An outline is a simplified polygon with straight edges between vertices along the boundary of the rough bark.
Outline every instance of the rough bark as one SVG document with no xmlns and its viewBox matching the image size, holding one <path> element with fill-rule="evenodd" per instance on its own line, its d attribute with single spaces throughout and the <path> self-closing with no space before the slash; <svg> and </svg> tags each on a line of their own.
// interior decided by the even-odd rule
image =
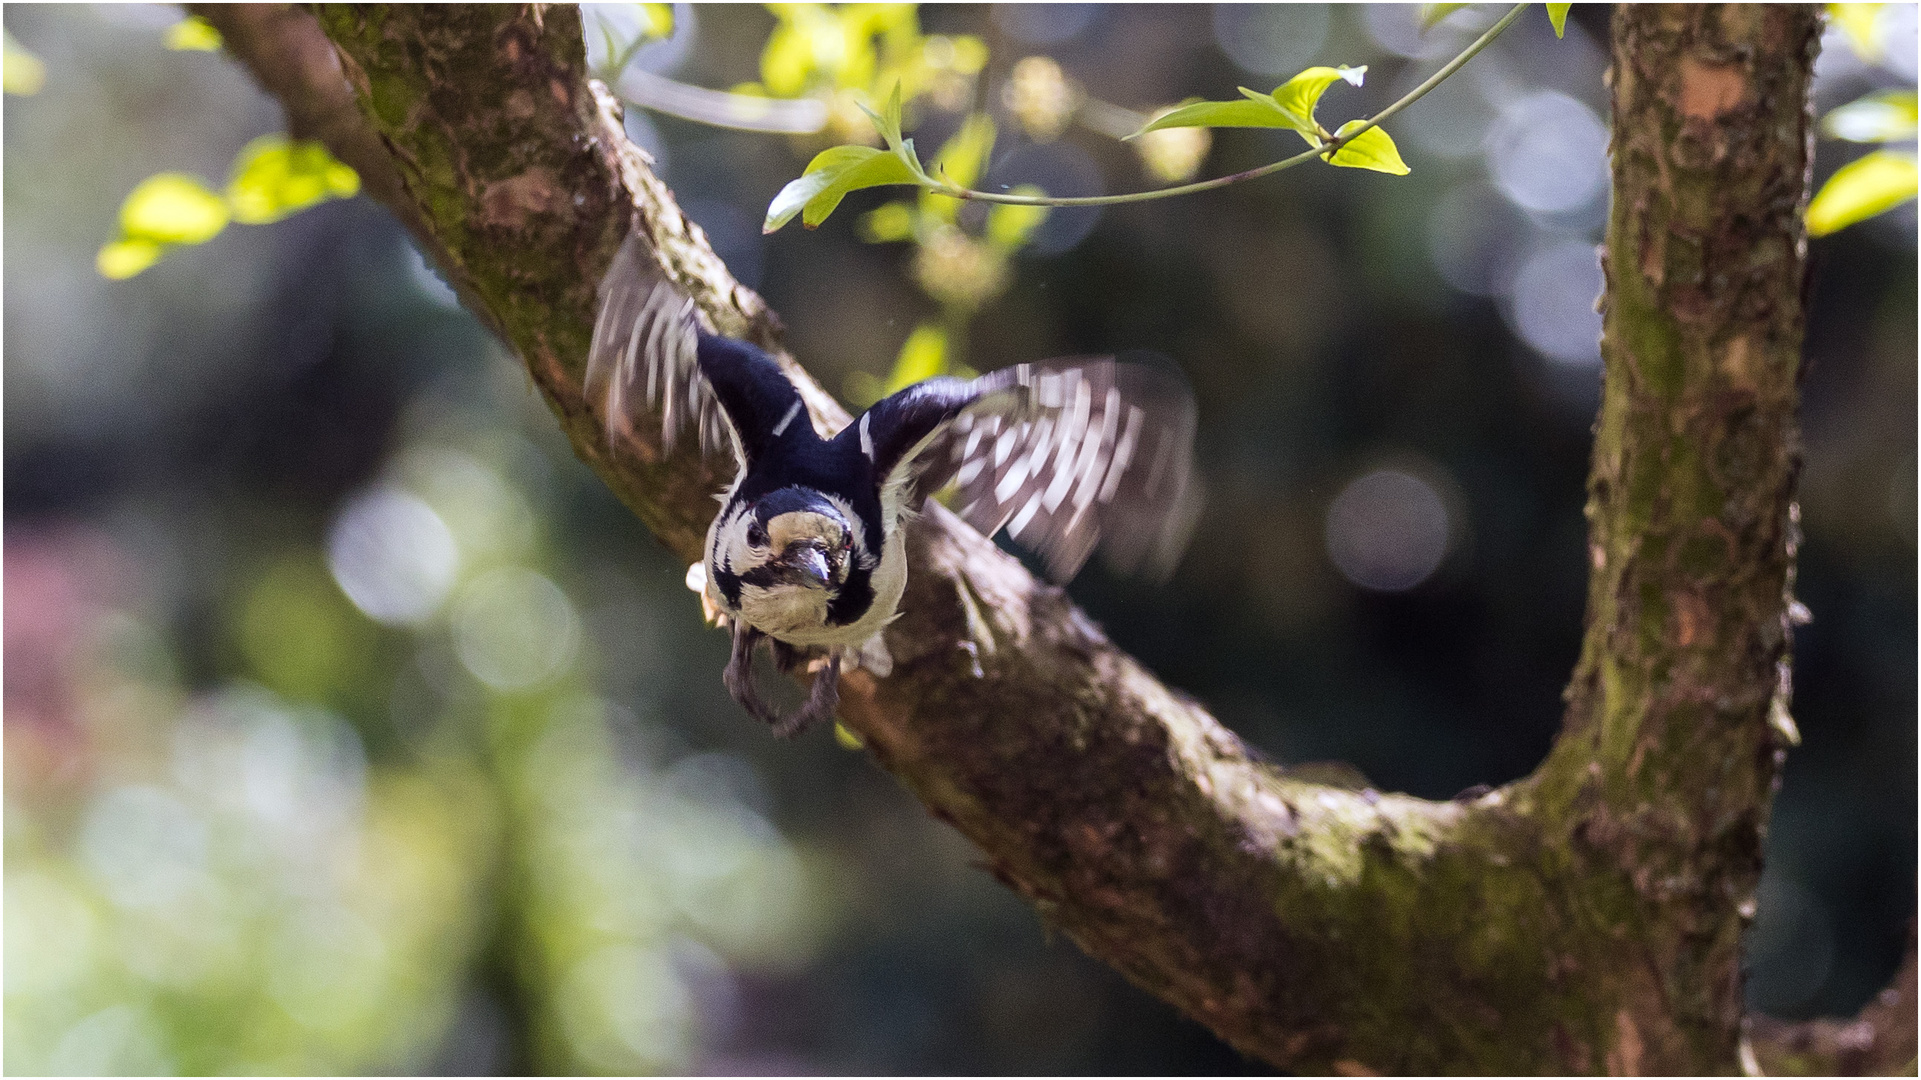
<svg viewBox="0 0 1921 1080">
<path fill-rule="evenodd" d="M 1742 1057 L 1738 939 L 1751 914 L 1766 815 L 1786 730 L 1788 625 L 1809 120 L 1805 109 L 1817 17 L 1807 8 L 1631 8 L 1616 13 L 1616 200 L 1609 236 L 1605 403 L 1597 430 L 1589 509 L 1593 568 L 1586 641 L 1557 747 L 1534 776 L 1471 800 L 1443 803 L 1307 784 L 1255 759 L 1197 704 L 1161 686 L 1063 597 L 938 508 L 913 527 L 911 587 L 889 640 L 898 663 L 890 679 L 845 678 L 842 717 L 931 810 L 978 844 L 990 869 L 1061 932 L 1257 1058 L 1308 1072 L 1735 1072 Z M 273 34 L 227 38 L 258 73 L 262 37 L 331 37 L 363 123 L 346 121 L 338 77 L 316 62 L 262 81 L 357 168 L 526 363 L 577 451 L 670 549 L 694 560 L 722 478 L 712 466 L 646 441 L 610 445 L 580 390 L 597 282 L 631 221 L 719 328 L 780 353 L 824 431 L 848 418 L 780 349 L 778 322 L 758 297 L 735 282 L 622 131 L 616 104 L 585 77 L 577 12 L 561 7 L 321 7 L 318 27 L 299 11 L 208 12 L 223 27 L 273 16 Z"/>
</svg>

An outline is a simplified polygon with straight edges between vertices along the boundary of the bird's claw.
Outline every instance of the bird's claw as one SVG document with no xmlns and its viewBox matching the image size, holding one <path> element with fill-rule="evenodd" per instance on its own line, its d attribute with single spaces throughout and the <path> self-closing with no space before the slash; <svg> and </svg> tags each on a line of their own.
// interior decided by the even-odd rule
<svg viewBox="0 0 1921 1080">
<path fill-rule="evenodd" d="M 826 665 L 816 676 L 807 701 L 799 710 L 785 717 L 760 698 L 753 681 L 753 657 L 756 646 L 766 635 L 740 621 L 735 628 L 731 658 L 722 678 L 730 694 L 748 713 L 769 726 L 777 737 L 790 738 L 824 720 L 831 719 L 837 706 L 840 663 L 838 652 L 831 654 Z M 784 672 L 791 671 L 798 661 L 798 653 L 778 640 L 768 639 L 774 647 L 777 665 Z"/>
</svg>

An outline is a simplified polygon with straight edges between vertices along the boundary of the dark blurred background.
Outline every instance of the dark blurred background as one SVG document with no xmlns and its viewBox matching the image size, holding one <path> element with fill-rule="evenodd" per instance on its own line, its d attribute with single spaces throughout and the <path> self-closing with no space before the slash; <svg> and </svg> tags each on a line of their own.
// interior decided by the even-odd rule
<svg viewBox="0 0 1921 1080">
<path fill-rule="evenodd" d="M 678 566 L 573 455 L 523 371 L 453 300 L 380 207 L 355 198 L 178 249 L 132 280 L 107 281 L 93 263 L 133 185 L 167 169 L 219 180 L 245 142 L 282 126 L 278 108 L 221 54 L 164 48 L 174 8 L 7 5 L 6 31 L 44 64 L 44 86 L 5 102 L 6 1069 L 10 1072 L 1237 1072 L 1252 1065 L 1045 928 L 891 778 L 826 732 L 776 743 L 723 694 L 724 634 L 705 628 Z M 1211 194 L 1050 217 L 1012 260 L 1005 290 L 971 310 L 956 360 L 983 369 L 1060 354 L 1156 352 L 1181 366 L 1196 387 L 1207 507 L 1184 565 L 1164 588 L 1086 572 L 1070 591 L 1120 644 L 1279 761 L 1349 761 L 1377 786 L 1434 798 L 1526 775 L 1551 743 L 1582 627 L 1584 478 L 1599 381 L 1596 245 L 1606 213 L 1606 8 L 1583 4 L 1560 42 L 1537 10 L 1392 126 L 1411 176 L 1309 167 Z M 1912 204 L 1813 244 L 1799 594 L 1814 616 L 1795 636 L 1797 749 L 1774 810 L 1747 987 L 1752 1005 L 1785 1017 L 1852 1013 L 1890 977 L 1916 903 L 1916 221 Z M 984 184 L 1037 182 L 1064 196 L 1153 186 L 1134 148 L 1077 126 L 1046 142 L 1007 115 L 1012 64 L 1042 54 L 1089 97 L 1136 110 L 1274 85 L 1310 63 L 1370 65 L 1365 87 L 1329 91 L 1323 121 L 1362 115 L 1407 91 L 1499 13 L 1473 9 L 1422 36 L 1411 6 L 923 8 L 920 31 L 977 38 L 988 59 L 967 90 L 1002 122 Z M 866 242 L 860 217 L 890 196 L 860 192 L 818 231 L 758 232 L 768 201 L 823 142 L 715 128 L 633 109 L 629 126 L 735 273 L 782 313 L 793 350 L 829 388 L 871 386 L 938 303 L 914 283 L 912 245 Z M 753 81 L 775 17 L 757 7 L 681 7 L 673 36 L 637 61 L 682 81 L 721 89 Z M 1819 110 L 1916 78 L 1914 5 L 1885 6 L 1879 55 L 1830 32 L 1818 70 Z M 1201 174 L 1220 175 L 1298 151 L 1287 132 L 1219 132 Z M 937 146 L 960 115 L 927 107 L 917 141 Z M 1859 150 L 1823 141 L 1817 182 Z"/>
</svg>

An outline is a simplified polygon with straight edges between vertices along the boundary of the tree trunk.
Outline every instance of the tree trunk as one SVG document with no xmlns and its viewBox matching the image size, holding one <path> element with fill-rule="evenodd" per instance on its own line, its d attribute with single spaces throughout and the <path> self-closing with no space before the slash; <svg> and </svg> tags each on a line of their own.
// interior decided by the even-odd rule
<svg viewBox="0 0 1921 1080">
<path fill-rule="evenodd" d="M 913 566 L 890 679 L 845 678 L 842 717 L 931 810 L 973 840 L 996 876 L 1032 902 L 1044 921 L 1253 1056 L 1299 1072 L 1735 1072 L 1741 1060 L 1740 935 L 1751 915 L 1767 809 L 1783 746 L 1792 742 L 1786 676 L 1809 123 L 1807 100 L 1818 18 L 1811 7 L 1621 7 L 1615 25 L 1615 202 L 1609 233 L 1605 393 L 1590 484 L 1592 583 L 1586 638 L 1559 741 L 1536 775 L 1475 799 L 1441 803 L 1312 785 L 1256 760 L 1197 704 L 1162 687 L 1054 590 L 937 507 L 911 530 Z M 283 8 L 205 8 L 243 60 L 393 206 L 478 312 L 519 352 L 578 451 L 670 549 L 693 561 L 724 478 L 685 449 L 670 457 L 654 442 L 611 444 L 580 388 L 598 280 L 631 223 L 720 329 L 780 352 L 778 323 L 759 298 L 734 281 L 622 131 L 617 104 L 585 76 L 578 12 L 568 7 L 321 7 L 318 25 Z M 325 64 L 266 73 L 261 38 L 319 33 L 337 47 L 357 115 Z M 848 416 L 781 352 L 823 430 Z"/>
</svg>

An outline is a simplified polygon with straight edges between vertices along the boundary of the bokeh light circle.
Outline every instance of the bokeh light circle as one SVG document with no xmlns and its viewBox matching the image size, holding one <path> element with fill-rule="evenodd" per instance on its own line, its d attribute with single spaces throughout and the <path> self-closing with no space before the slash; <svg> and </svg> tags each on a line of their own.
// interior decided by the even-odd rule
<svg viewBox="0 0 1921 1080">
<path fill-rule="evenodd" d="M 479 576 L 464 590 L 453 611 L 453 636 L 456 655 L 469 672 L 492 689 L 503 691 L 523 690 L 543 684 L 567 668 L 578 650 L 579 616 L 565 594 L 545 576 L 524 567 L 500 567 Z"/>
<path fill-rule="evenodd" d="M 1425 481 L 1399 470 L 1383 469 L 1366 474 L 1347 485 L 1329 507 L 1326 523 L 1327 552 L 1339 571 L 1354 584 L 1375 591 L 1395 592 L 1409 590 L 1428 578 L 1438 568 L 1448 550 L 1449 522 L 1447 509 L 1440 495 Z"/>
<path fill-rule="evenodd" d="M 1213 10 L 1213 33 L 1217 46 L 1240 68 L 1253 74 L 1274 77 L 1293 75 L 1312 62 L 1327 38 L 1330 18 L 1325 4 L 1216 4 Z"/>
<path fill-rule="evenodd" d="M 1487 136 L 1487 162 L 1498 187 L 1519 206 L 1538 214 L 1562 214 L 1580 209 L 1604 190 L 1608 180 L 1606 127 L 1587 106 L 1564 93 L 1545 91 L 1523 96 L 1503 106 Z"/>
<path fill-rule="evenodd" d="M 1513 278 L 1510 312 L 1516 331 L 1532 348 L 1553 362 L 1571 366 L 1586 366 L 1598 363 L 1602 317 L 1595 309 L 1595 301 L 1604 286 L 1595 246 L 1575 239 L 1549 244 L 1531 255 Z"/>
<path fill-rule="evenodd" d="M 458 572 L 459 554 L 454 538 L 438 514 L 421 499 L 405 492 L 381 487 L 352 498 L 336 520 L 328 536 L 328 564 L 338 584 L 355 606 L 378 622 L 393 625 L 417 624 L 432 616 L 444 602 Z"/>
</svg>

